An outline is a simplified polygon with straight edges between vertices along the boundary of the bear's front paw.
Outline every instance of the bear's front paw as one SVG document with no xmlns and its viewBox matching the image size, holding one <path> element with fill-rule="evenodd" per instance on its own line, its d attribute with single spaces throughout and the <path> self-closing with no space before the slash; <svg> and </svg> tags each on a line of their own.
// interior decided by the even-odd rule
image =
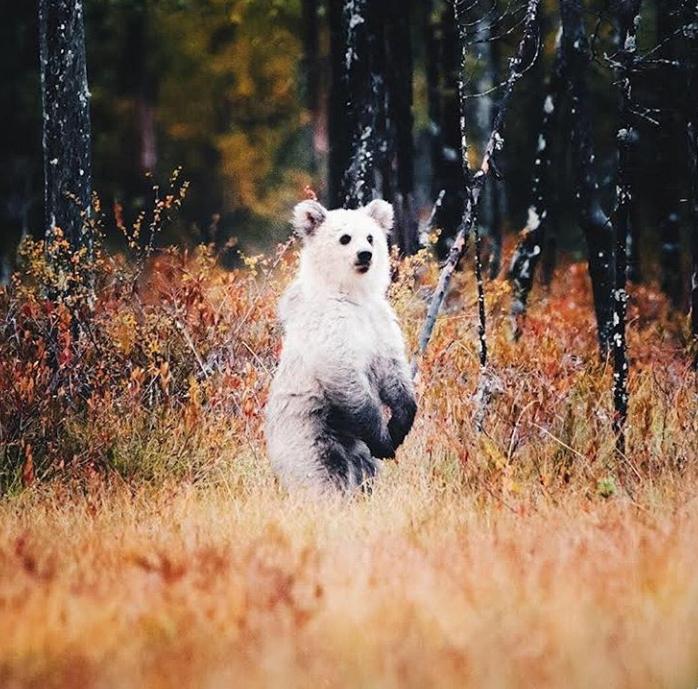
<svg viewBox="0 0 698 689">
<path fill-rule="evenodd" d="M 393 417 L 389 422 L 388 426 L 393 446 L 397 449 L 403 442 L 407 432 L 403 424 L 398 421 Z"/>
<path fill-rule="evenodd" d="M 369 445 L 369 449 L 374 457 L 381 459 L 391 459 L 395 457 L 395 449 L 389 436 L 387 433 L 376 442 Z"/>
<path fill-rule="evenodd" d="M 394 410 L 391 418 L 388 424 L 388 428 L 393 446 L 396 450 L 400 446 L 411 429 L 413 424 L 416 412 L 416 404 L 412 399 L 401 408 Z"/>
</svg>

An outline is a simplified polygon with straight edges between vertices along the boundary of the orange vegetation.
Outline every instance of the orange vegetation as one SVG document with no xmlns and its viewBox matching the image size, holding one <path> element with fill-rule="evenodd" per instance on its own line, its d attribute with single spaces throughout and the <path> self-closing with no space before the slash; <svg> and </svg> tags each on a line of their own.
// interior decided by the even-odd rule
<svg viewBox="0 0 698 689">
<path fill-rule="evenodd" d="M 261 425 L 266 392 L 280 346 L 274 306 L 295 265 L 294 247 L 283 246 L 271 257 L 246 257 L 244 267 L 231 273 L 219 271 L 207 249 L 188 255 L 172 251 L 131 265 L 100 254 L 90 260 L 98 279 L 87 287 L 79 267 L 70 268 L 74 286 L 64 304 L 52 307 L 41 297 L 44 284 L 66 276 L 46 275 L 43 246 L 25 249 L 25 274 L 0 296 L 2 327 L 0 370 L 1 485 L 5 495 L 0 501 L 0 688 L 307 687 L 684 688 L 698 683 L 698 471 L 697 383 L 689 365 L 685 327 L 650 286 L 634 289 L 630 311 L 631 409 L 627 456 L 616 456 L 611 431 L 610 371 L 597 357 L 592 313 L 583 265 L 561 268 L 550 291 L 535 291 L 521 341 L 511 342 L 507 311 L 510 296 L 504 280 L 487 285 L 492 377 L 496 383 L 482 435 L 471 424 L 478 377 L 473 279 L 459 274 L 419 372 L 420 411 L 414 430 L 371 494 L 312 502 L 280 491 L 265 461 Z M 413 348 L 437 267 L 424 255 L 397 265 L 392 297 Z"/>
</svg>

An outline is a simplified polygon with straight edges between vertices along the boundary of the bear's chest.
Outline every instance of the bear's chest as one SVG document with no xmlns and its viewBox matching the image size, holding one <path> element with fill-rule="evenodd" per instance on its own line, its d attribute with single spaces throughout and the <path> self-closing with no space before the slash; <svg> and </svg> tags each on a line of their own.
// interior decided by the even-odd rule
<svg viewBox="0 0 698 689">
<path fill-rule="evenodd" d="M 321 316 L 317 331 L 320 336 L 324 335 L 337 346 L 338 354 L 351 354 L 354 358 L 365 359 L 367 363 L 380 347 L 388 324 L 383 313 L 372 304 L 360 303 L 349 301 L 338 301 L 331 305 Z"/>
</svg>

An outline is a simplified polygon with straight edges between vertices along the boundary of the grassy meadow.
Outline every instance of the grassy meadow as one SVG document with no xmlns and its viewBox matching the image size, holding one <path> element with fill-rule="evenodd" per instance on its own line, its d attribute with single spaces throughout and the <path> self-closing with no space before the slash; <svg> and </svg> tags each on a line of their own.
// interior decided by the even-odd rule
<svg viewBox="0 0 698 689">
<path fill-rule="evenodd" d="M 269 257 L 246 257 L 244 267 L 230 273 L 217 270 L 209 252 L 169 252 L 135 266 L 96 253 L 97 282 L 63 306 L 48 308 L 39 287 L 58 278 L 41 266 L 44 247 L 26 248 L 24 273 L 0 297 L 3 319 L 0 370 L 3 496 L 0 500 L 0 688 L 40 688 L 401 688 L 409 687 L 686 689 L 698 685 L 698 387 L 689 361 L 686 324 L 672 315 L 657 289 L 639 286 L 631 292 L 629 345 L 632 360 L 630 429 L 626 456 L 617 456 L 611 431 L 610 369 L 598 359 L 585 265 L 563 265 L 549 290 L 536 289 L 520 341 L 510 339 L 509 288 L 503 279 L 487 285 L 493 388 L 482 434 L 473 430 L 478 380 L 475 292 L 469 264 L 458 277 L 426 356 L 420 363 L 418 419 L 410 437 L 368 494 L 313 500 L 281 491 L 266 462 L 261 430 L 266 393 L 281 344 L 274 307 L 295 266 L 295 248 L 286 245 Z M 397 264 L 392 296 L 413 351 L 437 267 L 426 255 Z M 69 278 L 80 285 L 79 260 Z"/>
</svg>

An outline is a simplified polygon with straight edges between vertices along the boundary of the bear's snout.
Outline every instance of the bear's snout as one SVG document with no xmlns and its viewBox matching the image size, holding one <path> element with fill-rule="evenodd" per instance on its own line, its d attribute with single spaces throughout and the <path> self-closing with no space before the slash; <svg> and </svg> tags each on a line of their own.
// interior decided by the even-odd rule
<svg viewBox="0 0 698 689">
<path fill-rule="evenodd" d="M 357 264 L 356 262 L 357 267 L 368 268 L 370 265 L 372 257 L 372 252 L 365 250 L 357 252 Z"/>
</svg>

